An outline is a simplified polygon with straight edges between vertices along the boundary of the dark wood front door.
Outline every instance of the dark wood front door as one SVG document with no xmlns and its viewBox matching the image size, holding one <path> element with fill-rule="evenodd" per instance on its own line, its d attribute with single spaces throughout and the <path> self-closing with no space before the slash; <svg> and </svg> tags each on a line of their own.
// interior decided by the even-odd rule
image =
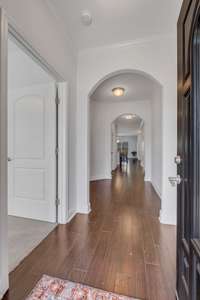
<svg viewBox="0 0 200 300">
<path fill-rule="evenodd" d="M 178 23 L 178 147 L 177 172 L 181 179 L 181 183 L 178 186 L 178 200 L 177 253 L 177 293 L 180 300 L 200 300 L 200 0 L 184 0 Z"/>
</svg>

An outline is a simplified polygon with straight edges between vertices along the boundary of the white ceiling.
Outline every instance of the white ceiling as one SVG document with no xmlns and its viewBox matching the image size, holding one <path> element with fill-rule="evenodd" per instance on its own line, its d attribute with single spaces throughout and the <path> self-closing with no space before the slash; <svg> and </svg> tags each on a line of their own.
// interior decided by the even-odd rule
<svg viewBox="0 0 200 300">
<path fill-rule="evenodd" d="M 112 77 L 106 80 L 99 85 L 91 97 L 92 101 L 110 102 L 133 101 L 150 100 L 152 99 L 152 95 L 155 88 L 155 83 L 151 80 L 143 75 L 130 73 L 123 73 L 125 74 L 120 74 Z M 125 95 L 121 97 L 114 97 L 111 90 L 116 87 L 121 87 L 125 88 Z"/>
<path fill-rule="evenodd" d="M 133 134 L 138 132 L 140 128 L 142 120 L 140 117 L 136 116 L 131 120 L 127 120 L 126 117 L 126 115 L 121 115 L 115 122 L 115 123 L 117 126 L 117 135 L 120 136 L 120 135 L 125 136 L 123 135 L 129 136 Z"/>
<path fill-rule="evenodd" d="M 100 0 L 46 0 L 47 4 L 51 6 L 64 25 L 67 33 L 71 36 L 72 41 L 74 45 L 78 50 L 105 45 L 116 44 L 134 40 L 137 39 L 141 39 L 156 35 L 174 33 L 176 32 L 176 25 L 178 16 L 182 2 L 182 0 Z M 82 25 L 80 18 L 81 12 L 84 10 L 88 10 L 92 13 L 93 19 L 92 25 L 88 27 Z"/>
</svg>

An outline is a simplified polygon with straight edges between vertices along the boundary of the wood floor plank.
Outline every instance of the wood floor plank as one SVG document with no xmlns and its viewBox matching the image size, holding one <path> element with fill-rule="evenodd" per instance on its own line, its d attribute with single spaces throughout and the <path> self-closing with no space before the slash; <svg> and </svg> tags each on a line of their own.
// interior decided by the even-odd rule
<svg viewBox="0 0 200 300">
<path fill-rule="evenodd" d="M 153 237 L 152 228 L 149 218 L 147 216 L 143 216 L 143 220 L 142 218 L 143 224 L 143 229 L 144 235 L 143 233 L 144 241 L 144 255 L 145 263 L 155 265 L 159 265 L 159 260 L 156 249 L 156 245 L 155 245 Z"/>
<path fill-rule="evenodd" d="M 75 282 L 83 283 L 86 275 L 86 271 L 79 269 L 74 269 L 76 268 L 72 269 L 68 275 L 68 280 Z"/>
<path fill-rule="evenodd" d="M 101 289 L 105 289 L 106 282 L 105 278 L 107 274 L 108 263 L 109 259 L 109 250 L 111 243 L 111 232 L 103 232 L 101 239 L 97 248 L 95 252 L 88 271 L 86 275 L 85 282 L 89 285 L 90 285 L 101 288 Z"/>
<path fill-rule="evenodd" d="M 151 265 L 152 264 L 147 264 L 146 267 L 146 276 L 148 295 L 148 300 L 175 300 L 175 295 L 173 292 L 173 297 L 171 291 L 170 294 L 167 288 L 166 283 L 164 280 L 163 274 L 159 266 Z"/>
</svg>

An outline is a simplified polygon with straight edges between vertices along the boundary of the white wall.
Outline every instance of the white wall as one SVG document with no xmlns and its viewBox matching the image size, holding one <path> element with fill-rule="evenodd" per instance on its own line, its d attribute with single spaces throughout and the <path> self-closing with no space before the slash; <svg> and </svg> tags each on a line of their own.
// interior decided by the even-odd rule
<svg viewBox="0 0 200 300">
<path fill-rule="evenodd" d="M 118 124 L 117 122 L 117 127 L 118 135 L 121 136 L 135 136 L 133 135 L 137 134 L 138 130 L 137 124 L 135 128 L 134 124 L 132 122 L 126 123 L 128 124 L 124 123 L 124 124 L 120 122 Z"/>
<path fill-rule="evenodd" d="M 154 92 L 154 96 L 152 102 L 152 183 L 154 187 L 154 188 L 162 200 L 162 174 L 163 168 L 162 164 L 163 152 L 162 145 L 163 135 L 162 131 L 163 129 L 163 125 L 162 123 L 163 119 L 162 114 L 163 116 L 162 107 L 162 90 L 160 89 L 155 88 Z M 168 142 L 171 143 L 170 139 Z"/>
<path fill-rule="evenodd" d="M 6 10 L 8 16 L 16 26 L 17 29 L 46 60 L 63 78 L 63 80 L 68 82 L 70 87 L 69 100 L 69 143 L 70 147 L 69 152 L 69 200 L 72 210 L 76 210 L 76 157 L 75 153 L 76 145 L 76 117 L 75 119 L 76 111 L 76 57 L 73 56 L 74 50 L 70 49 L 71 45 L 71 41 L 66 37 L 65 28 L 61 26 L 53 14 L 48 9 L 45 1 L 39 0 L 32 1 L 22 0 L 15 1 L 11 0 L 2 0 L 0 3 Z M 0 297 L 5 292 L 8 287 L 7 285 L 6 262 L 6 257 L 0 257 L 0 268 L 5 272 L 4 274 L 0 273 Z M 0 237 L 2 247 L 2 242 L 7 236 L 7 232 L 5 232 Z M 2 216 L 0 222 L 6 222 L 6 215 Z M 8 252 L 5 248 L 4 253 Z"/>
<path fill-rule="evenodd" d="M 145 131 L 145 143 L 149 146 L 146 148 L 145 157 L 146 164 L 145 167 L 145 180 L 150 181 L 151 179 L 151 113 L 150 100 L 140 101 L 120 102 L 114 103 L 106 102 L 91 101 L 90 105 L 92 117 L 90 127 L 90 131 L 91 135 L 90 140 L 91 144 L 90 161 L 90 180 L 107 179 L 111 179 L 111 169 L 110 165 L 111 159 L 111 125 L 113 121 L 123 114 L 128 113 L 132 114 L 136 114 L 141 117 L 144 121 Z"/>
<path fill-rule="evenodd" d="M 114 121 L 111 125 L 111 171 L 113 171 L 117 168 L 119 157 L 118 151 L 117 148 L 117 127 L 115 122 Z"/>
<path fill-rule="evenodd" d="M 137 151 L 137 136 L 119 136 L 120 143 L 121 142 L 128 142 L 128 158 L 133 158 L 132 152 L 135 151 Z"/>
<path fill-rule="evenodd" d="M 83 212 L 87 212 L 90 210 L 89 195 L 89 171 L 88 167 L 89 157 L 88 115 L 89 95 L 103 79 L 118 73 L 119 71 L 130 70 L 136 71 L 148 75 L 158 81 L 163 89 L 162 97 L 163 104 L 162 108 L 163 114 L 163 154 L 162 187 L 162 200 L 161 223 L 176 224 L 176 189 L 169 185 L 168 176 L 176 176 L 176 167 L 173 160 L 177 150 L 177 134 L 176 130 L 177 118 L 177 109 L 176 105 L 177 99 L 176 92 L 177 72 L 176 68 L 177 64 L 176 57 L 176 36 L 159 37 L 119 46 L 114 46 L 97 48 L 86 50 L 80 53 L 78 59 L 78 75 L 77 114 L 77 134 L 78 138 L 77 143 L 77 197 L 78 209 Z M 80 157 L 80 149 L 82 154 Z"/>
<path fill-rule="evenodd" d="M 144 125 L 142 125 L 140 132 L 140 133 L 137 138 L 137 148 L 138 160 L 139 160 L 141 165 L 143 168 L 144 170 L 145 164 L 145 148 L 144 131 Z"/>
</svg>

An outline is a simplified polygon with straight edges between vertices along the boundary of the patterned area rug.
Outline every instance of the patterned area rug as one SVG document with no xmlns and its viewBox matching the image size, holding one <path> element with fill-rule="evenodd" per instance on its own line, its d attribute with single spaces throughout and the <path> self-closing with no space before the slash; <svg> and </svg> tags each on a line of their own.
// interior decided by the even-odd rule
<svg viewBox="0 0 200 300">
<path fill-rule="evenodd" d="M 51 277 L 44 275 L 31 293 L 26 300 L 131 300 L 136 299 L 112 293 L 107 292 L 97 289 L 80 284 Z"/>
</svg>

